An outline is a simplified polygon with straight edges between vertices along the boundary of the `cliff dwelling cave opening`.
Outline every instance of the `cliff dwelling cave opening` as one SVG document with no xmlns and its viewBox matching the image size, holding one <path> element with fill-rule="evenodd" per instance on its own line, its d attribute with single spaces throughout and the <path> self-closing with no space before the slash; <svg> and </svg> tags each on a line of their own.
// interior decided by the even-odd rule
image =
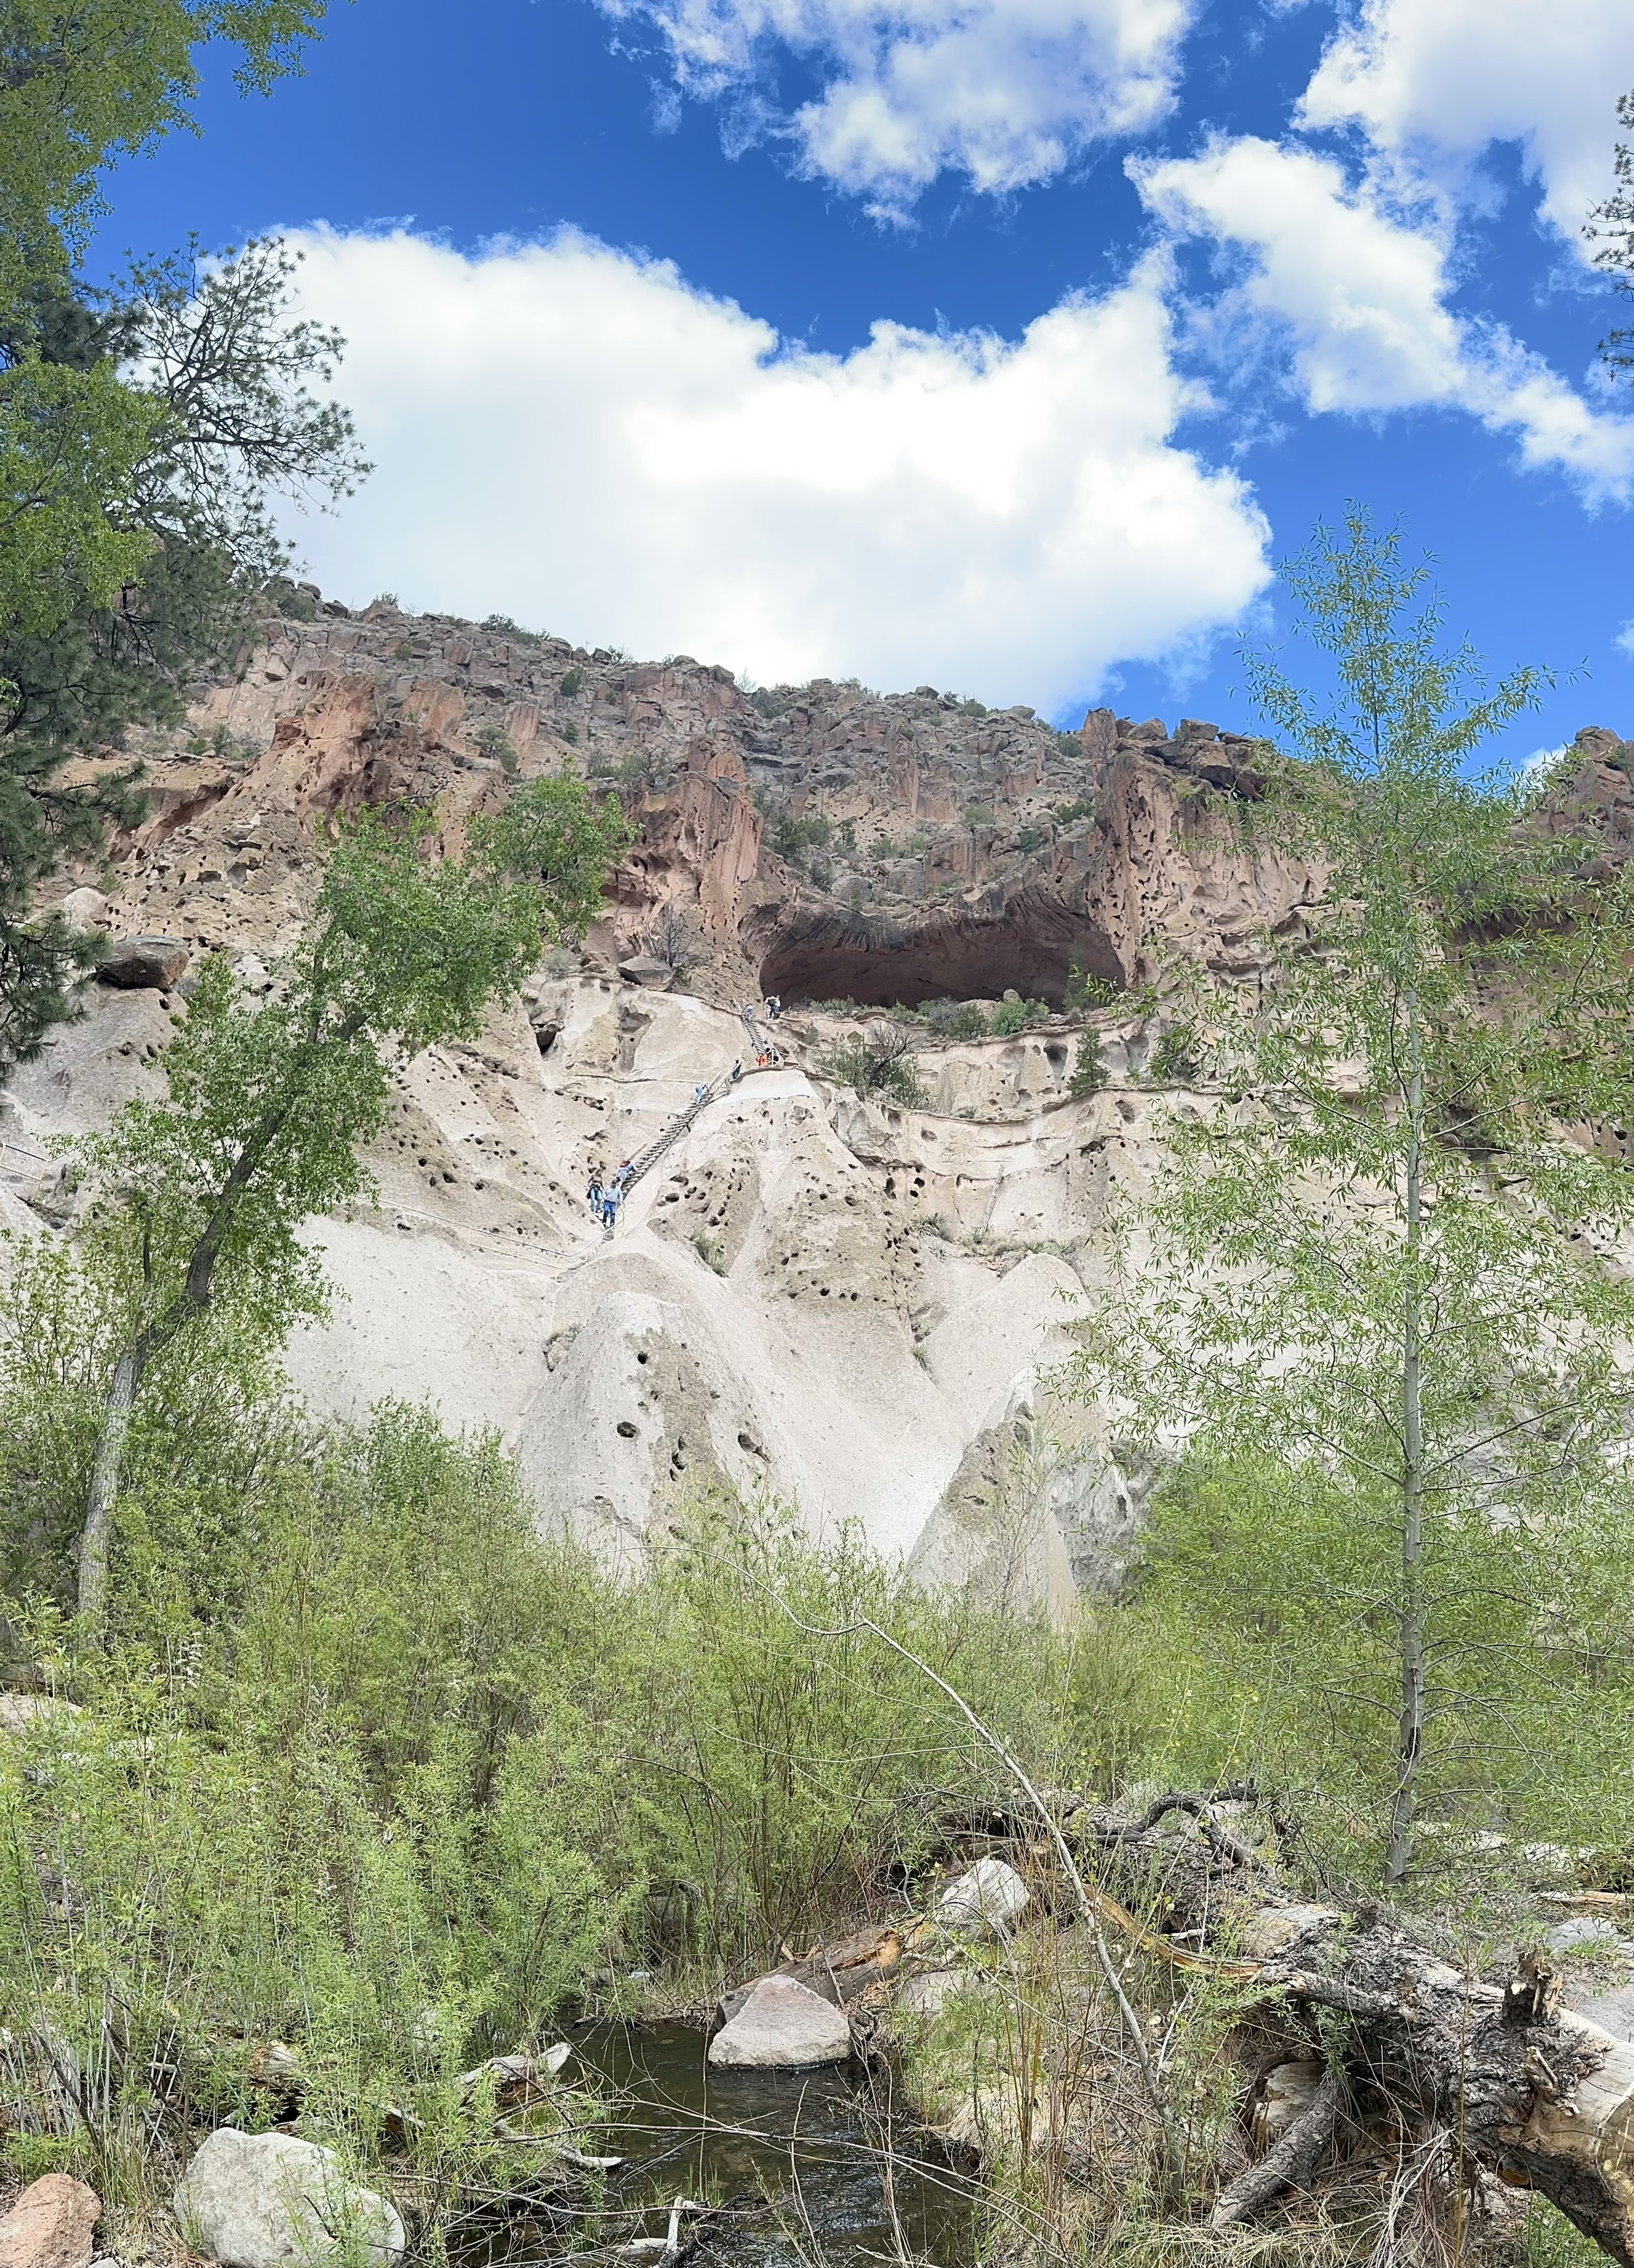
<svg viewBox="0 0 1634 2268">
<path fill-rule="evenodd" d="M 858 916 L 825 920 L 773 939 L 760 964 L 761 989 L 792 1005 L 823 999 L 848 999 L 866 1006 L 917 1006 L 929 1000 L 999 999 L 1010 990 L 1058 1009 L 1065 1005 L 1074 968 L 1123 990 L 1128 982 L 1109 939 L 1100 925 L 1062 907 L 980 920 L 962 919 L 912 929 Z"/>
</svg>

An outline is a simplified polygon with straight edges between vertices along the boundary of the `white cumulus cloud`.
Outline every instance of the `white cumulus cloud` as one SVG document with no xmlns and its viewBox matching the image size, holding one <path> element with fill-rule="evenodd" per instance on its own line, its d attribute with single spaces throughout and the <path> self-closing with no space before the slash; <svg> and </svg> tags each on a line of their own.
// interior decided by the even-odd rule
<svg viewBox="0 0 1634 2268">
<path fill-rule="evenodd" d="M 1634 31 L 1627 0 L 1365 0 L 1359 14 L 1330 44 L 1303 99 L 1301 119 L 1314 129 L 1359 122 L 1377 150 L 1455 192 L 1491 142 L 1520 144 L 1528 171 L 1542 179 L 1543 211 L 1557 229 L 1592 258 L 1578 235 L 1589 212 L 1609 191 L 1616 99 L 1634 77 Z"/>
<path fill-rule="evenodd" d="M 1381 413 L 1431 405 L 1465 411 L 1495 431 L 1514 432 L 1526 465 L 1559 469 L 1591 500 L 1627 497 L 1634 484 L 1634 420 L 1594 410 L 1557 373 L 1499 326 L 1469 321 L 1448 309 L 1447 242 L 1442 224 L 1389 211 L 1373 185 L 1351 189 L 1339 164 L 1305 148 L 1244 137 L 1217 143 L 1197 158 L 1130 167 L 1146 202 L 1174 236 L 1196 235 L 1239 250 L 1247 271 L 1226 295 L 1220 312 L 1270 327 L 1286 337 L 1296 381 L 1311 411 Z"/>
<path fill-rule="evenodd" d="M 769 326 L 690 288 L 675 269 L 570 233 L 469 257 L 403 232 L 377 237 L 313 231 L 299 235 L 305 307 L 348 334 L 342 387 L 379 469 L 338 519 L 304 520 L 293 531 L 323 585 L 358 603 L 386 587 L 421 607 L 477 616 L 499 610 L 585 644 L 617 644 L 645 656 L 682 650 L 775 681 L 854 674 L 886 688 L 924 680 L 1050 711 L 1089 692 L 1117 661 L 1162 657 L 1226 625 L 1266 583 L 1266 526 L 1240 481 L 1174 445 L 1174 427 L 1196 397 L 1172 367 L 1163 264 L 1151 259 L 1103 299 L 1070 298 L 1009 343 L 989 336 L 932 336 L 883 322 L 848 357 L 784 350 Z"/>
<path fill-rule="evenodd" d="M 1172 99 L 1179 46 L 1194 0 L 604 0 L 606 13 L 651 21 L 666 39 L 681 86 L 705 96 L 746 95 L 759 120 L 792 136 L 806 167 L 897 216 L 946 168 L 964 173 L 981 191 L 1005 191 L 1053 176 L 1093 138 L 1137 133 L 1164 114 Z M 770 111 L 762 88 L 777 47 L 791 50 L 819 72 L 823 92 L 784 120 Z"/>
</svg>

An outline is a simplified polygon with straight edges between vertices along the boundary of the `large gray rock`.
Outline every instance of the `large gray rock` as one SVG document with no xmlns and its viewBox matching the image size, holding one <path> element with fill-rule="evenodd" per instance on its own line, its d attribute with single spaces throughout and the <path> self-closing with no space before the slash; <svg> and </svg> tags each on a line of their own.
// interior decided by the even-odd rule
<svg viewBox="0 0 1634 2268">
<path fill-rule="evenodd" d="M 652 956 L 639 954 L 626 958 L 618 964 L 620 972 L 626 981 L 648 989 L 668 990 L 673 986 L 675 972 L 670 964 Z"/>
<path fill-rule="evenodd" d="M 55 1721 L 60 1726 L 80 1713 L 79 1706 L 53 1696 L 0 1691 L 0 1736 L 23 1738 L 38 1727 Z"/>
<path fill-rule="evenodd" d="M 384 2268 L 399 2260 L 406 2243 L 402 2221 L 386 2199 L 350 2182 L 335 2154 L 313 2142 L 279 2132 L 252 2135 L 226 2126 L 212 2132 L 195 2154 L 174 2195 L 172 2206 L 192 2248 L 230 2268 L 281 2268 L 294 2261 L 307 2268 L 335 2250 L 345 2233 L 357 2257 Z"/>
<path fill-rule="evenodd" d="M 178 939 L 160 936 L 143 935 L 116 939 L 95 972 L 99 982 L 121 989 L 165 989 L 180 979 L 188 968 L 188 948 Z"/>
<path fill-rule="evenodd" d="M 794 1978 L 775 1975 L 760 1982 L 731 2021 L 710 2041 L 708 2062 L 718 2067 L 769 2068 L 807 2068 L 844 2061 L 852 2051 L 850 2025 L 843 2011 Z"/>
<path fill-rule="evenodd" d="M 894 1996 L 893 2006 L 896 2013 L 918 2019 L 935 2019 L 947 2000 L 959 1990 L 961 1980 L 959 1970 L 953 1969 L 919 1970 L 907 1977 Z"/>
<path fill-rule="evenodd" d="M 935 1911 L 935 1919 L 946 1929 L 965 1935 L 988 1932 L 1003 1938 L 1029 1902 L 1029 1894 L 1019 1874 L 1005 1862 L 991 1856 L 981 1859 L 946 1889 Z"/>
</svg>

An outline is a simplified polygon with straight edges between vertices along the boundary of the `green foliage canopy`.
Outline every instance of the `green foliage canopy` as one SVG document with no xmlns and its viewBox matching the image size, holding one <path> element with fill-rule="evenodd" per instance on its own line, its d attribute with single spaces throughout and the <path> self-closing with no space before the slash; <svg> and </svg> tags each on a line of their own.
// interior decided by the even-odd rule
<svg viewBox="0 0 1634 2268">
<path fill-rule="evenodd" d="M 1619 1351 L 1634 1339 L 1634 1290 L 1600 1257 L 1634 1211 L 1634 1182 L 1617 1159 L 1564 1129 L 1627 1122 L 1634 1094 L 1626 968 L 1634 941 L 1634 891 L 1626 877 L 1586 887 L 1586 847 L 1549 806 L 1467 770 L 1471 750 L 1535 698 L 1542 679 L 1526 670 L 1489 686 L 1466 646 L 1446 652 L 1423 577 L 1358 513 L 1289 570 L 1316 651 L 1332 667 L 1334 700 L 1318 703 L 1268 659 L 1251 659 L 1251 681 L 1290 758 L 1269 769 L 1266 801 L 1245 808 L 1245 836 L 1308 861 L 1327 883 L 1306 941 L 1267 939 L 1264 983 L 1214 998 L 1190 1023 L 1190 1042 L 1234 1101 L 1171 1117 L 1174 1166 L 1138 1218 L 1150 1257 L 1125 1244 L 1118 1288 L 1085 1328 L 1083 1377 L 1116 1399 L 1139 1440 L 1189 1439 L 1196 1455 L 1288 1471 L 1302 1544 L 1348 1613 L 1386 1629 L 1397 1661 L 1395 1693 L 1370 1697 L 1387 1879 L 1406 1876 L 1424 1804 L 1455 1802 L 1478 1724 L 1500 1749 L 1502 1698 L 1493 1679 L 1471 1671 L 1469 1601 L 1487 1594 L 1500 1629 L 1515 1585 L 1490 1574 L 1500 1531 L 1512 1564 L 1533 1556 L 1529 1638 L 1506 1656 L 1515 1681 L 1591 1642 L 1575 1621 L 1581 1596 L 1543 1574 L 1625 1508 L 1629 1394 Z M 1341 1683 L 1332 1646 L 1302 1646 L 1302 1673 L 1316 1690 Z M 1316 1631 L 1290 1607 L 1285 1629 Z M 1340 1499 L 1345 1521 L 1317 1517 Z M 1222 1555 L 1214 1583 L 1236 1580 Z"/>
<path fill-rule="evenodd" d="M 224 658 L 247 632 L 256 591 L 285 563 L 265 505 L 274 486 L 309 497 L 344 496 L 364 470 L 345 411 L 309 391 L 309 379 L 329 379 L 339 341 L 319 327 L 284 320 L 292 261 L 276 244 L 254 244 L 205 268 L 196 254 L 139 265 L 111 290 L 89 291 L 77 276 L 108 168 L 190 122 L 201 49 L 215 42 L 238 48 L 242 86 L 263 89 L 299 63 L 324 11 L 318 0 L 0 0 L 0 1072 L 36 1049 L 95 957 L 96 945 L 58 921 L 31 920 L 33 889 L 64 854 L 83 852 L 133 815 L 131 768 L 63 787 L 65 759 L 116 746 L 127 725 L 175 720 L 191 674 Z"/>
</svg>

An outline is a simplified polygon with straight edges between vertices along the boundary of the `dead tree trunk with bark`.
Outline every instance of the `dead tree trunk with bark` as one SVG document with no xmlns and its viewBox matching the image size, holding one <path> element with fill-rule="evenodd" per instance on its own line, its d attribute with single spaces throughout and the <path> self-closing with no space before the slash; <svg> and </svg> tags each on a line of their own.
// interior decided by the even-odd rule
<svg viewBox="0 0 1634 2268">
<path fill-rule="evenodd" d="M 1292 2049 L 1321 2046 L 1331 2080 L 1277 2147 L 1222 2194 L 1216 2211 L 1221 2227 L 1243 2219 L 1306 2183 L 1332 2138 L 1342 2091 L 1362 2112 L 1389 2110 L 1415 2127 L 1443 2132 L 1461 2161 L 1542 2193 L 1615 2260 L 1634 2268 L 1634 2046 L 1560 2005 L 1560 1980 L 1542 1955 L 1526 1955 L 1508 1976 L 1472 1976 L 1453 1964 L 1411 1918 L 1380 1901 L 1348 1910 L 1301 1899 L 1287 1888 L 1274 1865 L 1220 1822 L 1206 1797 L 1167 1797 L 1139 1816 L 1067 1798 L 1051 1799 L 1062 1834 L 1076 1852 L 1101 1922 L 1152 1960 L 1253 1988 L 1256 2014 L 1285 2009 Z M 1037 1822 L 1021 1813 L 961 1822 L 966 1830 L 1036 1845 Z M 1163 1911 L 1162 1930 L 1140 1923 L 1129 1908 Z M 1338 2011 L 1343 2024 L 1315 2029 L 1319 2010 Z M 1209 1954 L 1207 1939 L 1233 1945 L 1229 1958 Z"/>
</svg>

